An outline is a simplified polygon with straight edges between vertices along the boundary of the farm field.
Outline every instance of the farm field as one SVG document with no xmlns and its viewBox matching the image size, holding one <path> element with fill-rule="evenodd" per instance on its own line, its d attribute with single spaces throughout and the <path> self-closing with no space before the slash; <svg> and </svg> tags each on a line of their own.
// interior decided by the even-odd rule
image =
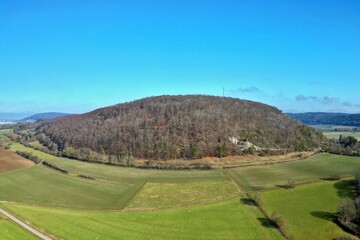
<svg viewBox="0 0 360 240">
<path fill-rule="evenodd" d="M 205 203 L 211 201 L 217 201 L 231 197 L 238 196 L 239 192 L 236 186 L 232 182 L 224 180 L 224 181 L 211 182 L 207 181 L 205 182 L 183 183 L 146 183 L 140 192 L 139 192 L 127 206 L 124 210 L 145 210 L 163 208 L 168 208 L 190 206 L 196 204 Z"/>
<path fill-rule="evenodd" d="M 249 191 L 264 190 L 262 189 L 272 188 L 286 184 L 289 179 L 293 179 L 297 183 L 301 183 L 318 180 L 321 178 L 325 178 L 329 177 L 330 173 L 336 171 L 343 175 L 353 174 L 360 171 L 360 158 L 356 157 L 328 154 L 319 154 L 304 160 L 293 162 L 269 165 L 238 168 L 228 169 L 229 173 L 241 184 L 243 188 Z"/>
<path fill-rule="evenodd" d="M 200 170 L 184 171 L 148 170 L 117 167 L 83 162 L 55 157 L 16 143 L 12 143 L 12 150 L 20 150 L 30 152 L 37 156 L 58 166 L 70 171 L 69 175 L 63 174 L 42 165 L 42 164 L 22 171 L 12 172 L 0 175 L 0 200 L 28 203 L 48 206 L 91 209 L 119 210 L 124 208 L 133 197 L 139 192 L 137 199 L 141 199 L 148 194 L 154 193 L 157 198 L 147 202 L 143 207 L 144 202 L 140 201 L 136 207 L 151 208 L 155 205 L 159 208 L 164 208 L 195 204 L 203 202 L 211 202 L 229 198 L 238 195 L 237 188 L 224 175 L 221 170 L 198 171 Z M 96 178 L 93 180 L 78 177 L 79 173 Z M 160 188 L 151 188 L 147 186 L 163 186 Z M 195 197 L 197 201 L 191 203 L 190 199 Z M 175 197 L 182 198 L 177 202 Z M 164 195 L 173 196 L 169 198 Z M 163 187 L 167 187 L 165 192 Z"/>
<path fill-rule="evenodd" d="M 208 239 L 224 239 L 228 240 L 235 239 L 283 239 L 276 229 L 261 225 L 262 217 L 254 207 L 242 204 L 239 204 L 241 199 L 237 198 L 231 200 L 183 209 L 164 210 L 151 212 L 98 212 L 76 211 L 68 209 L 57 209 L 15 204 L 3 204 L 5 208 L 11 211 L 17 215 L 30 221 L 34 224 L 40 226 L 48 232 L 65 239 L 142 239 Z"/>
<path fill-rule="evenodd" d="M 299 186 L 296 187 L 290 190 L 280 189 L 263 192 L 264 202 L 265 202 L 264 207 L 270 216 L 274 211 L 278 211 L 285 219 L 287 223 L 286 231 L 289 236 L 296 240 L 307 239 L 315 239 L 320 240 L 333 239 L 336 237 L 349 235 L 333 222 L 335 213 L 342 197 L 352 196 L 352 193 L 349 189 L 348 181 L 341 181 L 339 182 L 322 182 Z"/>
<path fill-rule="evenodd" d="M 187 171 L 148 170 L 118 167 L 82 162 L 53 156 L 17 143 L 11 143 L 11 151 L 19 150 L 29 152 L 45 160 L 69 171 L 68 175 L 60 173 L 41 164 L 31 168 L 0 174 L 0 200 L 9 202 L 0 204 L 20 217 L 45 230 L 52 235 L 65 239 L 94 239 L 102 237 L 106 239 L 277 239 L 283 239 L 279 233 L 255 207 L 240 200 L 241 194 L 238 189 L 227 177 L 221 169 L 202 171 L 197 170 Z M 331 216 L 325 213 L 334 213 L 341 199 L 339 192 L 346 193 L 346 187 L 332 182 L 323 181 L 296 187 L 292 190 L 278 189 L 262 192 L 266 210 L 270 215 L 274 211 L 279 211 L 288 221 L 287 233 L 295 239 L 301 239 L 308 234 L 312 236 L 322 235 L 326 239 L 346 234 L 334 223 L 321 217 Z M 319 154 L 308 159 L 285 163 L 261 166 L 226 169 L 246 190 L 261 190 L 285 184 L 290 177 L 298 182 L 306 182 L 328 177 L 333 170 L 347 175 L 360 171 L 359 158 L 327 154 Z M 94 178 L 94 180 L 77 177 L 80 173 Z M 320 199 L 326 199 L 327 204 L 322 204 Z M 313 227 L 306 232 L 301 229 Z"/>
<path fill-rule="evenodd" d="M 323 134 L 327 137 L 331 139 L 339 139 L 340 135 L 344 136 L 342 137 L 352 136 L 359 140 L 360 140 L 360 132 L 323 132 Z"/>
<path fill-rule="evenodd" d="M 360 132 L 356 131 L 358 130 L 358 127 L 347 126 L 327 125 L 314 125 L 310 126 L 322 132 L 327 137 L 331 139 L 339 139 L 340 135 L 345 136 L 352 136 L 360 140 Z"/>
<path fill-rule="evenodd" d="M 12 143 L 11 150 L 14 151 L 19 150 L 29 152 L 38 157 L 77 175 L 82 174 L 96 178 L 114 182 L 138 183 L 142 184 L 146 182 L 181 182 L 206 181 L 211 181 L 224 180 L 227 178 L 223 175 L 222 171 L 217 169 L 204 171 L 202 170 L 179 171 L 144 169 L 140 169 L 121 167 L 117 167 L 100 164 L 89 163 L 65 158 L 56 157 L 31 148 L 26 147 L 18 143 Z"/>
<path fill-rule="evenodd" d="M 0 227 L 1 239 L 6 240 L 34 240 L 38 239 L 38 238 L 20 227 L 15 223 L 10 220 L 0 213 Z"/>
<path fill-rule="evenodd" d="M 34 163 L 16 154 L 11 151 L 5 149 L 1 147 L 0 148 L 0 173 L 28 167 L 34 166 Z"/>
<path fill-rule="evenodd" d="M 46 167 L 38 165 L 27 169 L 0 174 L 0 201 L 10 201 L 37 204 L 46 206 L 65 207 L 88 209 L 119 209 L 124 207 L 129 198 L 131 198 L 141 186 L 118 183 L 95 181 L 65 175 Z"/>
</svg>

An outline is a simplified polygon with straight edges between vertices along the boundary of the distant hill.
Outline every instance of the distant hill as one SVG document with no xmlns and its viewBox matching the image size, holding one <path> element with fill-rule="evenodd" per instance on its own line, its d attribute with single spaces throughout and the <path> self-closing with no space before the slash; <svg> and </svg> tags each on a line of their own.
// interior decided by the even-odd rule
<svg viewBox="0 0 360 240">
<path fill-rule="evenodd" d="M 69 115 L 70 114 L 65 113 L 53 112 L 49 112 L 45 113 L 39 113 L 25 118 L 20 121 L 31 121 L 44 120 L 53 119 L 59 117 L 61 117 Z"/>
<path fill-rule="evenodd" d="M 240 153 L 240 142 L 247 140 L 256 145 L 263 148 L 299 150 L 312 149 L 320 145 L 322 134 L 290 118 L 274 107 L 255 102 L 230 98 L 194 95 L 186 96 L 166 96 L 152 97 L 100 109 L 81 115 L 73 115 L 46 121 L 39 124 L 36 130 L 37 134 L 42 140 L 46 138 L 52 142 L 44 144 L 53 147 L 55 142 L 59 151 L 67 152 L 72 151 L 69 147 L 82 150 L 81 154 L 86 154 L 88 149 L 101 153 L 119 156 L 128 154 L 137 158 L 148 159 L 198 158 L 204 156 L 221 156 Z"/>
<path fill-rule="evenodd" d="M 313 112 L 308 112 L 310 113 L 287 113 L 288 116 L 305 124 L 310 125 L 334 125 L 353 126 L 360 127 L 360 114 L 335 113 Z"/>
</svg>

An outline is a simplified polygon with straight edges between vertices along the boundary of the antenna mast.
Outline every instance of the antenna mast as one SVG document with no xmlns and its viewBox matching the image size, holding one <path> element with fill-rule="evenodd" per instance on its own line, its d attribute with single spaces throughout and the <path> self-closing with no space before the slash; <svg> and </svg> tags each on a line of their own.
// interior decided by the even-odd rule
<svg viewBox="0 0 360 240">
<path fill-rule="evenodd" d="M 223 85 L 223 97 L 225 97 L 225 89 Z"/>
</svg>

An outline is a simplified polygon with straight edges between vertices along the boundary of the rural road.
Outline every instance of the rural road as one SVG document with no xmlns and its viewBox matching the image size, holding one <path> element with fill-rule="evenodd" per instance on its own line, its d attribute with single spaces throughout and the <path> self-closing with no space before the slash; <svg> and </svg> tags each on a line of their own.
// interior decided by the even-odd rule
<svg viewBox="0 0 360 240">
<path fill-rule="evenodd" d="M 51 240 L 53 239 L 49 237 L 38 231 L 25 223 L 12 215 L 6 211 L 1 208 L 0 209 L 0 213 L 1 213 L 10 219 L 18 224 L 25 229 L 31 232 L 40 238 L 44 240 Z"/>
</svg>

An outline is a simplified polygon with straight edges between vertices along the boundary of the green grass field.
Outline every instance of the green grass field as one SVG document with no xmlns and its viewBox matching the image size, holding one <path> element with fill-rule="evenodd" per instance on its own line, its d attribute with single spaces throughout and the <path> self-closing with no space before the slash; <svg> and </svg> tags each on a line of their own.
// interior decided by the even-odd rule
<svg viewBox="0 0 360 240">
<path fill-rule="evenodd" d="M 117 183 L 88 180 L 76 177 L 67 176 L 49 168 L 42 166 L 37 166 L 31 168 L 0 174 L 0 200 L 5 201 L 11 201 L 36 204 L 45 206 L 68 207 L 87 209 L 119 209 L 123 208 L 129 199 L 134 195 L 137 189 L 142 186 Z"/>
<path fill-rule="evenodd" d="M 3 215 L 0 212 L 0 238 L 3 240 L 34 240 L 38 239 L 38 238 L 22 228 L 15 223 L 8 219 Z"/>
<path fill-rule="evenodd" d="M 143 210 L 147 209 L 170 208 L 187 206 L 195 204 L 205 203 L 211 201 L 217 201 L 239 195 L 239 191 L 235 185 L 232 182 L 224 180 L 224 181 L 211 182 L 207 181 L 205 182 L 183 183 L 147 183 L 131 202 L 127 205 L 126 210 L 137 209 Z"/>
<path fill-rule="evenodd" d="M 360 158 L 347 156 L 327 154 L 319 154 L 307 159 L 294 162 L 285 163 L 262 166 L 246 167 L 229 169 L 229 173 L 241 184 L 244 189 L 251 191 L 266 189 L 286 184 L 288 179 L 292 179 L 297 183 L 306 182 L 328 177 L 331 172 L 336 171 L 344 175 L 353 174 L 360 171 Z"/>
<path fill-rule="evenodd" d="M 49 232 L 64 239 L 125 239 L 129 240 L 134 239 L 152 239 L 156 240 L 183 239 L 229 240 L 234 239 L 282 239 L 279 233 L 274 228 L 262 226 L 263 219 L 257 210 L 251 206 L 240 204 L 240 199 L 234 199 L 216 203 L 183 209 L 166 210 L 151 212 L 123 212 L 113 213 L 77 211 L 70 209 L 57 209 L 14 204 L 4 204 L 7 209 L 20 216 L 43 228 Z"/>
<path fill-rule="evenodd" d="M 282 239 L 279 233 L 257 209 L 238 198 L 241 194 L 237 188 L 220 169 L 205 171 L 177 171 L 151 170 L 117 167 L 83 162 L 57 157 L 29 148 L 17 143 L 12 143 L 11 150 L 27 151 L 70 172 L 68 176 L 41 165 L 26 169 L 0 174 L 0 200 L 12 201 L 17 203 L 2 203 L 2 205 L 20 217 L 60 238 L 67 239 L 229 239 Z M 306 234 L 313 237 L 320 235 L 325 239 L 345 234 L 331 221 L 324 218 L 335 212 L 342 193 L 346 192 L 343 186 L 323 181 L 323 182 L 300 186 L 292 190 L 280 189 L 264 192 L 265 206 L 269 214 L 276 210 L 283 214 L 289 223 L 286 231 L 297 239 L 305 239 Z M 309 159 L 294 162 L 262 166 L 228 169 L 229 173 L 247 190 L 258 190 L 285 184 L 289 178 L 299 182 L 305 182 L 327 177 L 333 171 L 338 171 L 344 175 L 360 171 L 360 158 L 326 154 L 319 154 Z M 91 180 L 78 177 L 79 173 L 96 178 Z M 123 210 L 123 211 L 105 211 L 105 210 Z"/>
<path fill-rule="evenodd" d="M 145 169 L 139 169 L 119 167 L 84 162 L 63 158 L 53 156 L 31 148 L 26 147 L 18 143 L 13 143 L 10 149 L 14 151 L 18 150 L 30 152 L 42 159 L 52 163 L 75 174 L 82 174 L 105 180 L 117 182 L 138 183 L 142 184 L 148 182 L 182 182 L 207 181 L 214 181 L 226 179 L 221 170 L 212 170 L 206 171 L 202 170 L 180 171 L 159 170 Z"/>
<path fill-rule="evenodd" d="M 0 140 L 3 139 L 7 139 L 8 137 L 4 135 L 10 132 L 12 132 L 12 130 L 8 129 L 1 129 L 0 132 Z"/>
<path fill-rule="evenodd" d="M 58 166 L 70 171 L 69 175 L 62 174 L 56 171 L 41 165 L 21 171 L 15 171 L 0 175 L 0 200 L 19 202 L 48 206 L 88 209 L 106 209 L 118 210 L 125 207 L 138 192 L 136 198 L 138 202 L 131 208 L 153 208 L 156 204 L 156 208 L 164 208 L 203 203 L 233 197 L 237 194 L 237 189 L 223 174 L 221 170 L 201 171 L 196 170 L 190 171 L 177 171 L 149 170 L 126 168 L 95 164 L 60 158 L 26 147 L 17 143 L 12 143 L 12 151 L 19 150 L 31 152 L 35 155 Z M 79 174 L 95 177 L 95 181 L 78 177 Z M 149 195 L 159 197 L 146 200 L 140 200 Z"/>
<path fill-rule="evenodd" d="M 275 211 L 277 211 L 286 219 L 287 223 L 286 231 L 288 235 L 300 240 L 305 239 L 312 239 L 323 240 L 332 239 L 336 237 L 348 235 L 339 227 L 333 222 L 334 215 L 342 197 L 351 196 L 352 194 L 348 189 L 348 184 L 345 182 L 340 182 L 336 183 L 332 182 L 321 182 L 307 185 L 298 186 L 290 190 L 281 189 L 264 192 L 263 195 L 265 203 L 265 209 L 270 215 Z"/>
</svg>

